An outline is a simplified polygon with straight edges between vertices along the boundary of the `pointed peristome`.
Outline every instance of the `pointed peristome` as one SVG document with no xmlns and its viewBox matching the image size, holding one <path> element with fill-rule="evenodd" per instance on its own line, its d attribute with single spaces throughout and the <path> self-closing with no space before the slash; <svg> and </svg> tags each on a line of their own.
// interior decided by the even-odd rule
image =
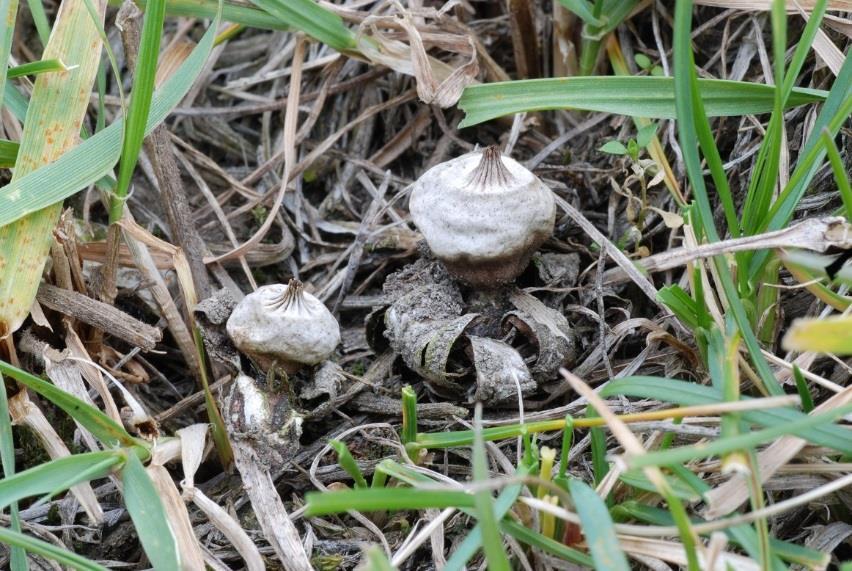
<svg viewBox="0 0 852 571">
<path fill-rule="evenodd" d="M 482 157 L 477 166 L 473 171 L 468 180 L 469 184 L 475 188 L 486 190 L 496 186 L 506 186 L 512 183 L 512 174 L 505 165 L 502 158 L 502 152 L 498 146 L 493 145 L 486 148 L 482 153 Z"/>
<path fill-rule="evenodd" d="M 269 308 L 274 311 L 279 310 L 287 311 L 292 308 L 299 310 L 303 310 L 304 288 L 302 282 L 295 278 L 291 278 L 287 286 L 281 295 L 270 303 Z"/>
</svg>

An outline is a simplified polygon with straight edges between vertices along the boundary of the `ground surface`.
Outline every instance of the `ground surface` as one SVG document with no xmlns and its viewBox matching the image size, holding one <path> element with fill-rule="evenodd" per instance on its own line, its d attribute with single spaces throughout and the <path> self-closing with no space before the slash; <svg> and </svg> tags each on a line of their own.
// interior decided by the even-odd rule
<svg viewBox="0 0 852 571">
<path fill-rule="evenodd" d="M 164 171 L 146 146 L 128 205 L 139 226 L 175 245 L 195 231 L 198 239 L 184 239 L 201 301 L 220 290 L 218 301 L 203 303 L 198 312 L 213 367 L 215 392 L 224 403 L 235 378 L 234 364 L 271 391 L 276 409 L 272 432 L 301 415 L 301 431 L 275 435 L 246 432 L 231 435 L 235 444 L 257 448 L 318 569 L 352 568 L 360 559 L 363 545 L 383 539 L 394 552 L 425 513 L 406 512 L 373 519 L 373 526 L 348 517 L 301 518 L 305 492 L 352 482 L 327 449 L 318 459 L 328 440 L 345 434 L 350 450 L 367 475 L 379 460 L 399 454 L 384 423 L 400 427 L 402 386 L 411 385 L 418 395 L 420 432 L 462 430 L 471 422 L 474 393 L 485 396 L 485 423 L 519 417 L 515 391 L 475 384 L 475 370 L 490 380 L 500 376 L 502 361 L 493 356 L 474 357 L 460 331 L 450 331 L 440 341 L 445 361 L 419 364 L 439 371 L 431 381 L 415 370 L 420 349 L 388 344 L 386 308 L 420 286 L 422 295 L 397 307 L 438 327 L 467 313 L 482 315 L 464 335 L 505 340 L 533 367 L 542 359 L 522 412 L 531 419 L 584 415 L 586 404 L 555 370 L 562 363 L 592 387 L 615 376 L 650 375 L 707 383 L 707 371 L 692 333 L 631 280 L 607 281 L 603 272 L 616 266 L 574 216 L 558 210 L 556 230 L 515 285 L 567 320 L 572 348 L 558 349 L 559 358 L 543 356 L 526 323 L 502 321 L 519 289 L 484 293 L 453 281 L 433 259 L 407 214 L 407 188 L 428 168 L 478 147 L 495 144 L 534 171 L 559 197 L 634 260 L 667 251 L 684 243 L 677 203 L 665 185 L 641 168 L 648 164 L 598 150 L 608 140 L 627 141 L 637 135 L 631 119 L 615 115 L 562 111 L 537 112 L 458 130 L 463 111 L 419 101 L 414 78 L 348 57 L 287 32 L 245 29 L 214 51 L 203 76 L 166 124 L 160 140 L 176 162 Z M 150 294 L 149 283 L 126 255 L 120 262 L 116 308 L 166 332 L 154 351 L 140 352 L 107 331 L 102 346 L 96 329 L 63 319 L 62 309 L 45 309 L 54 332 L 28 321 L 14 340 L 22 367 L 40 372 L 40 341 L 64 350 L 66 328 L 75 327 L 85 347 L 101 347 L 101 355 L 90 355 L 120 379 L 158 423 L 163 436 L 206 419 L 203 398 L 183 350 Z M 237 357 L 221 330 L 232 303 L 257 285 L 285 282 L 295 276 L 339 318 L 343 337 L 332 365 L 269 381 L 246 357 Z M 507 14 L 497 2 L 461 2 L 437 19 L 430 10 L 414 15 L 431 55 L 458 67 L 465 60 L 468 36 L 491 61 L 480 58 L 479 81 L 520 78 Z M 695 58 L 702 76 L 766 83 L 771 49 L 767 13 L 699 6 L 694 23 Z M 144 557 L 113 482 L 100 479 L 93 488 L 107 515 L 103 527 L 88 527 L 71 499 L 52 501 L 48 510 L 23 512 L 34 529 L 91 558 L 145 568 Z M 849 492 L 823 504 L 806 504 L 770 519 L 772 536 L 824 550 L 838 560 L 850 559 Z M 651 3 L 613 34 L 633 73 L 648 73 L 635 66 L 634 54 L 644 54 L 666 74 L 671 68 L 671 3 Z M 239 472 L 225 471 L 211 452 L 194 478 L 199 489 L 236 515 L 272 569 L 279 565 L 251 509 Z M 736 201 L 741 203 L 766 115 L 722 118 L 712 124 Z M 95 190 L 71 198 L 86 289 L 96 292 L 105 248 L 106 214 Z M 537 53 L 528 76 L 548 77 L 569 72 L 558 51 L 579 37 L 579 24 L 552 18 L 550 2 L 536 3 Z M 781 289 L 776 326 L 761 337 L 768 352 L 786 358 L 779 339 L 794 318 L 816 314 L 823 308 L 805 289 Z M 841 203 L 829 169 L 823 169 L 796 210 L 796 219 L 834 213 Z M 190 508 L 196 534 L 211 557 L 227 569 L 243 565 L 230 543 L 194 508 Z M 687 424 L 648 422 L 634 430 L 642 438 L 658 439 L 663 429 L 682 443 L 718 437 L 718 422 Z M 827 482 L 822 474 L 779 472 L 764 485 L 770 504 Z M 467 448 L 431 452 L 423 465 L 461 482 L 471 475 Z M 801 106 L 786 114 L 787 163 L 793 163 L 814 110 Z M 659 121 L 657 132 L 682 193 L 689 194 L 672 121 Z M 569 472 L 588 482 L 595 481 L 588 432 L 577 431 Z M 295 67 L 301 76 L 299 125 L 293 141 L 284 137 L 284 111 Z M 202 28 L 169 18 L 163 45 L 175 58 Z M 369 26 L 368 15 L 393 17 L 397 4 L 357 2 L 342 12 L 348 24 Z M 849 362 L 819 357 L 808 370 L 843 387 L 849 382 Z M 46 458 L 29 432 L 15 430 L 20 470 Z M 200 278 L 197 261 L 245 242 L 261 229 L 262 240 L 238 255 L 208 265 L 209 275 Z M 799 85 L 827 89 L 834 76 L 810 55 Z M 177 219 L 163 207 L 166 183 L 177 183 L 189 203 Z M 617 398 L 608 401 L 615 412 L 633 412 L 663 406 L 650 400 Z M 496 473 L 517 453 L 512 438 L 489 450 Z M 179 311 L 186 308 L 168 259 L 157 260 Z M 458 514 L 446 522 L 444 539 L 448 554 L 468 522 Z M 408 569 L 434 568 L 428 541 L 400 567 Z M 716 461 L 693 467 L 711 487 L 723 482 Z M 655 288 L 684 281 L 682 266 L 652 276 Z M 291 181 L 279 206 L 276 202 L 288 147 L 292 148 Z M 107 29 L 121 65 L 126 61 L 111 9 Z M 57 429 L 75 451 L 72 426 L 56 415 Z M 393 20 L 375 20 L 389 37 L 406 37 Z M 118 114 L 114 79 L 107 80 L 107 111 Z M 790 47 L 803 26 L 802 19 L 790 17 Z M 420 333 L 399 330 L 397 344 L 414 343 Z M 561 568 L 547 557 L 530 556 L 537 568 Z M 849 130 L 837 140 L 848 169 Z M 844 50 L 848 37 L 829 28 L 829 36 Z M 814 402 L 823 402 L 831 392 L 813 385 Z M 31 44 L 22 33 L 15 46 L 23 57 Z M 542 436 L 542 443 L 560 447 L 553 432 Z M 603 53 L 597 71 L 611 73 Z M 619 452 L 619 442 L 609 437 L 608 451 Z M 304 62 L 293 64 L 294 53 L 304 52 Z M 781 286 L 796 282 L 784 271 Z"/>
</svg>

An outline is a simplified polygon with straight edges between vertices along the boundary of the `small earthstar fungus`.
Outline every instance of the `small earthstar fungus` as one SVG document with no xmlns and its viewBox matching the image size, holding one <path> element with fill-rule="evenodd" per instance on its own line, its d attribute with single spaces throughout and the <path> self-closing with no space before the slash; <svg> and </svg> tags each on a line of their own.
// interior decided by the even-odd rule
<svg viewBox="0 0 852 571">
<path fill-rule="evenodd" d="M 237 348 L 252 359 L 265 371 L 274 364 L 288 373 L 292 373 L 306 365 L 316 365 L 328 359 L 340 342 L 340 325 L 322 302 L 314 296 L 304 291 L 303 284 L 295 279 L 291 279 L 288 285 L 274 284 L 262 287 L 245 297 L 236 307 L 227 322 L 227 333 Z"/>
</svg>

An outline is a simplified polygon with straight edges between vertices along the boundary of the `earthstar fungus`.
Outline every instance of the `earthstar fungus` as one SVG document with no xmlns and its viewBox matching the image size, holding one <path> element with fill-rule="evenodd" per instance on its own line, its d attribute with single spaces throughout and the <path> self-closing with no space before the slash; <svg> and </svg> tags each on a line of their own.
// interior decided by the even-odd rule
<svg viewBox="0 0 852 571">
<path fill-rule="evenodd" d="M 455 158 L 431 168 L 416 181 L 410 199 L 410 211 L 413 219 L 435 256 L 440 259 L 454 276 L 473 286 L 489 288 L 512 282 L 527 267 L 533 254 L 553 233 L 555 221 L 555 202 L 551 191 L 540 179 L 518 162 L 502 155 L 498 147 L 493 146 Z"/>
<path fill-rule="evenodd" d="M 314 296 L 304 291 L 302 283 L 292 278 L 288 285 L 274 284 L 262 287 L 245 297 L 236 307 L 227 322 L 226 328 L 229 336 L 239 350 L 256 361 L 265 371 L 275 363 L 288 373 L 293 373 L 305 365 L 315 365 L 327 360 L 340 342 L 340 325 L 322 302 Z"/>
</svg>

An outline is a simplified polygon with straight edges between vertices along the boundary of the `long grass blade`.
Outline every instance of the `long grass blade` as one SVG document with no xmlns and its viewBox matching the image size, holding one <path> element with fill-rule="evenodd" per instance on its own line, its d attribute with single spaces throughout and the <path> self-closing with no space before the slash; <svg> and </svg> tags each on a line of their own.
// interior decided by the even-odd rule
<svg viewBox="0 0 852 571">
<path fill-rule="evenodd" d="M 626 557 L 620 547 L 615 531 L 614 524 L 605 504 L 592 488 L 579 480 L 574 479 L 569 481 L 569 490 L 582 524 L 582 529 L 593 560 L 597 570 L 626 571 L 630 569 Z"/>
<path fill-rule="evenodd" d="M 558 0 L 562 5 L 581 19 L 585 24 L 594 25 L 602 25 L 603 23 L 599 17 L 594 16 L 592 11 L 593 9 L 586 0 Z"/>
<path fill-rule="evenodd" d="M 673 465 L 701 458 L 725 454 L 740 449 L 750 448 L 773 440 L 784 435 L 794 434 L 800 436 L 802 430 L 823 425 L 830 425 L 852 411 L 852 403 L 817 415 L 811 415 L 791 423 L 778 425 L 755 432 L 746 433 L 697 445 L 684 446 L 667 450 L 650 452 L 628 460 L 628 465 L 632 468 Z"/>
<path fill-rule="evenodd" d="M 94 81 L 101 48 L 100 36 L 83 0 L 65 0 L 63 4 L 43 55 L 43 59 L 58 59 L 66 63 L 69 69 L 63 73 L 42 74 L 37 77 L 28 108 L 19 151 L 13 175 L 15 181 L 55 160 L 77 142 L 83 118 L 88 107 L 90 91 Z M 0 337 L 16 330 L 27 316 L 36 293 L 52 237 L 52 232 L 62 205 L 56 202 L 26 218 L 0 228 Z M 97 7 L 99 11 L 98 17 L 103 21 L 106 2 L 100 2 Z"/>
<path fill-rule="evenodd" d="M 4 378 L 0 373 L 0 463 L 2 463 L 4 479 L 15 475 L 15 453 L 8 401 Z M 27 569 L 27 560 L 25 550 L 19 546 L 12 546 L 10 556 L 10 571 L 21 571 Z M 21 525 L 18 510 L 17 502 L 11 502 L 10 507 L 10 529 L 15 532 L 21 532 Z"/>
<path fill-rule="evenodd" d="M 156 489 L 138 457 L 133 454 L 128 454 L 126 463 L 121 471 L 125 504 L 141 543 L 154 569 L 180 569 L 181 565 L 177 545 L 177 541 L 169 524 L 166 513 Z"/>
<path fill-rule="evenodd" d="M 771 120 L 752 173 L 743 214 L 743 225 L 748 227 L 751 234 L 764 225 L 777 177 L 778 156 L 781 142 L 780 135 L 784 104 L 791 92 L 818 31 L 827 7 L 827 0 L 818 0 L 815 4 L 796 46 L 789 69 L 785 72 L 783 68 L 786 43 L 786 16 L 783 5 L 774 2 L 772 14 L 773 38 L 773 49 L 775 68 L 776 100 Z"/>
<path fill-rule="evenodd" d="M 769 124 L 752 171 L 743 212 L 742 222 L 747 234 L 752 234 L 759 228 L 772 199 L 779 170 L 782 139 L 784 102 L 784 69 L 786 42 L 786 16 L 784 3 L 774 0 L 771 11 L 774 81 L 774 102 Z"/>
<path fill-rule="evenodd" d="M 72 569 L 83 571 L 109 571 L 106 567 L 88 559 L 44 541 L 28 536 L 13 530 L 0 527 L 0 542 L 10 545 L 14 548 L 21 548 L 67 566 Z"/>
<path fill-rule="evenodd" d="M 51 30 L 42 0 L 27 0 L 28 7 L 30 11 L 39 39 L 42 45 L 47 45 L 48 43 Z"/>
<path fill-rule="evenodd" d="M 600 392 L 601 396 L 608 397 L 620 395 L 661 400 L 689 406 L 722 402 L 723 398 L 722 393 L 712 388 L 684 381 L 656 377 L 634 376 L 611 381 Z M 845 454 L 852 454 L 852 442 L 847 429 L 831 425 L 804 429 L 797 435 L 815 444 L 840 450 Z M 742 411 L 741 418 L 750 423 L 766 427 L 773 427 L 798 421 L 808 417 L 800 411 L 790 408 L 774 408 L 774 409 Z M 742 400 L 749 400 L 746 396 Z"/>
<path fill-rule="evenodd" d="M 338 51 L 345 51 L 356 47 L 355 35 L 344 25 L 341 17 L 311 0 L 252 0 L 253 3 L 286 24 L 304 32 L 315 39 Z"/>
<path fill-rule="evenodd" d="M 0 0 L 0 104 L 2 104 L 5 92 L 7 77 L 7 72 L 13 39 L 15 22 L 19 4 L 18 0 Z"/>
<path fill-rule="evenodd" d="M 340 513 L 350 510 L 363 511 L 378 511 L 385 510 L 392 511 L 435 508 L 441 509 L 449 507 L 466 508 L 475 508 L 472 495 L 465 492 L 406 488 L 380 488 L 376 489 L 343 490 L 323 493 L 313 492 L 306 494 L 307 507 L 305 514 L 310 517 Z"/>
<path fill-rule="evenodd" d="M 489 571 L 509 571 L 511 567 L 499 531 L 492 492 L 486 488 L 474 492 L 474 501 L 478 522 L 482 530 L 482 544 Z M 472 466 L 473 478 L 475 482 L 485 482 L 489 479 L 488 462 L 482 431 L 481 417 L 482 413 L 482 405 L 478 402 L 475 409 L 474 430 L 474 440 L 472 448 Z"/>
<path fill-rule="evenodd" d="M 0 225 L 7 225 L 31 213 L 64 199 L 100 179 L 114 167 L 120 155 L 123 120 L 119 119 L 81 144 L 67 152 L 51 163 L 25 176 L 16 179 L 0 189 Z M 154 95 L 145 133 L 149 133 L 163 121 L 188 91 L 201 69 L 212 47 L 219 19 L 215 19 L 198 44 L 184 62 Z"/>
<path fill-rule="evenodd" d="M 675 79 L 667 77 L 630 77 L 609 76 L 605 77 L 573 77 L 502 82 L 467 86 L 459 102 L 466 115 L 459 127 L 466 127 L 509 114 L 522 112 L 572 108 L 577 110 L 606 112 L 648 118 L 671 119 L 676 117 L 675 94 Z M 707 116 L 725 116 L 766 113 L 773 108 L 774 90 L 770 85 L 723 80 L 700 79 L 698 83 Z M 823 101 L 827 93 L 817 90 L 799 88 L 793 91 L 787 105 L 792 106 Z"/>
<path fill-rule="evenodd" d="M 287 23 L 263 10 L 232 1 L 221 3 L 221 20 L 256 28 L 274 30 L 287 30 L 291 28 Z M 166 9 L 167 15 L 171 17 L 191 17 L 205 19 L 214 19 L 219 11 L 219 2 L 215 0 L 167 0 Z M 118 7 L 122 4 L 121 0 L 110 0 L 111 6 Z M 144 11 L 148 0 L 138 0 L 138 4 Z"/>
<path fill-rule="evenodd" d="M 781 229 L 789 222 L 797 205 L 820 168 L 825 156 L 825 147 L 819 144 L 825 130 L 833 140 L 852 113 L 852 58 L 847 57 L 815 121 L 810 134 L 800 152 L 797 164 L 788 182 L 766 217 L 766 222 L 760 231 L 769 231 Z M 751 257 L 748 269 L 749 279 L 755 279 L 761 272 L 770 252 L 761 251 L 756 253 Z"/>
<path fill-rule="evenodd" d="M 103 443 L 108 446 L 141 447 L 146 450 L 150 446 L 147 442 L 134 438 L 119 424 L 106 414 L 85 402 L 55 386 L 29 373 L 0 360 L 0 373 L 8 375 L 62 409 Z"/>
<path fill-rule="evenodd" d="M 120 451 L 99 451 L 66 456 L 41 464 L 0 481 L 0 507 L 5 507 L 25 498 L 48 494 L 54 494 L 72 487 L 77 484 L 106 476 L 115 467 L 124 461 L 124 453 Z M 92 467 L 100 467 L 95 472 Z"/>
<path fill-rule="evenodd" d="M 153 94 L 165 12 L 165 0 L 149 0 L 146 7 L 137 60 L 134 75 L 132 96 L 124 126 L 123 140 L 120 166 L 115 190 L 110 202 L 110 222 L 114 223 L 121 218 L 130 183 L 143 142 Z"/>
<path fill-rule="evenodd" d="M 674 41 L 675 93 L 678 130 L 685 165 L 697 202 L 700 228 L 709 240 L 714 242 L 720 239 L 713 220 L 712 210 L 702 172 L 697 141 L 712 142 L 707 116 L 701 96 L 702 87 L 696 75 L 691 46 L 691 36 L 692 0 L 685 0 L 676 4 Z M 727 261 L 717 256 L 713 261 L 730 310 L 736 322 L 765 390 L 772 395 L 781 395 L 785 393 L 778 383 L 761 352 L 761 348 L 753 331 L 749 319 L 733 281 Z M 705 149 L 705 157 L 714 155 Z"/>
</svg>

